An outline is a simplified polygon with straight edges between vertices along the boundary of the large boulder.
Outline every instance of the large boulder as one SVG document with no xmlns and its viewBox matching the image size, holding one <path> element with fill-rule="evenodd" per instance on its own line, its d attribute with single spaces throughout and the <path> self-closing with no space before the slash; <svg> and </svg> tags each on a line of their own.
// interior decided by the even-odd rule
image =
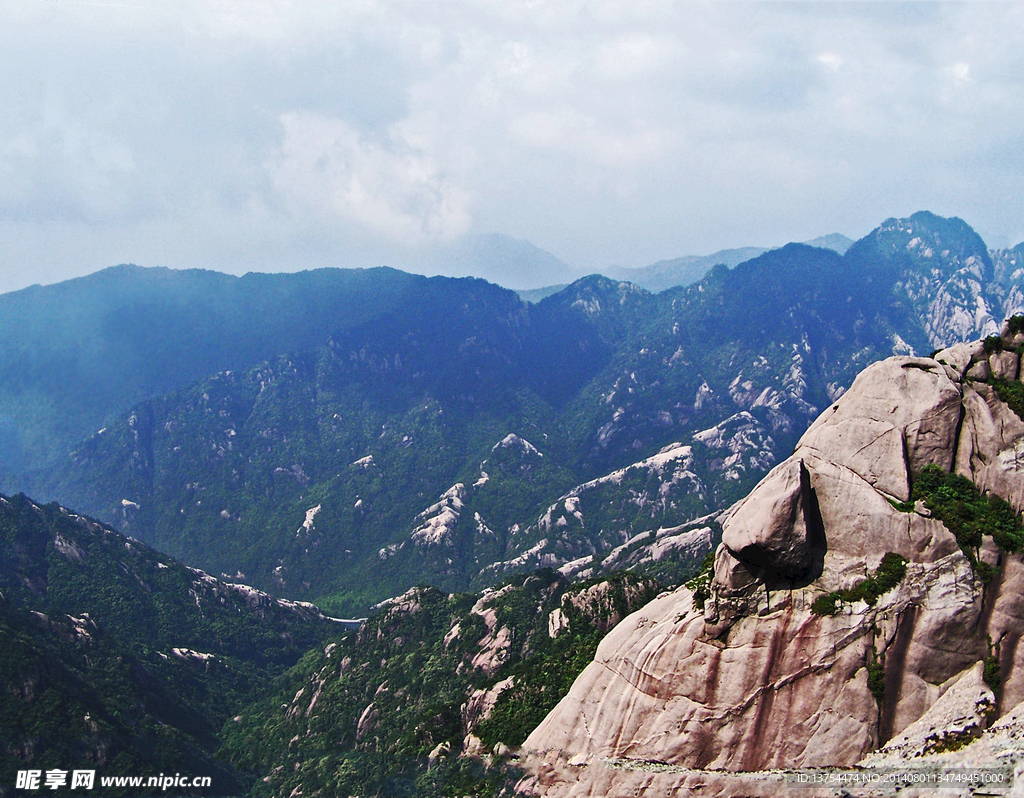
<svg viewBox="0 0 1024 798">
<path fill-rule="evenodd" d="M 734 507 L 723 520 L 723 545 L 741 561 L 754 568 L 764 581 L 792 582 L 817 577 L 821 571 L 821 561 L 825 553 L 824 531 L 815 494 L 811 487 L 810 475 L 802 460 L 790 459 L 772 471 L 750 495 Z"/>
</svg>

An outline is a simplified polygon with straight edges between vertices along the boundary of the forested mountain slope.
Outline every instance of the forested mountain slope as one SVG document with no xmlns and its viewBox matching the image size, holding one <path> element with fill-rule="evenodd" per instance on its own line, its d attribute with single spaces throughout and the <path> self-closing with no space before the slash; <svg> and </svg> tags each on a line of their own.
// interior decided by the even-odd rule
<svg viewBox="0 0 1024 798">
<path fill-rule="evenodd" d="M 310 647 L 339 632 L 339 624 L 309 605 L 277 600 L 248 586 L 220 581 L 159 554 L 143 544 L 56 505 L 41 506 L 22 496 L 0 499 L 0 693 L 0 794 L 7 795 L 18 769 L 87 766 L 107 775 L 181 773 L 210 776 L 219 795 L 243 790 L 248 780 L 217 754 L 219 729 L 234 713 L 258 697 Z"/>
<path fill-rule="evenodd" d="M 247 368 L 276 355 L 315 348 L 336 331 L 364 321 L 401 302 L 426 279 L 389 269 L 353 270 L 328 269 L 292 274 L 249 274 L 239 278 L 210 271 L 145 268 L 124 265 L 51 286 L 36 286 L 0 296 L 0 490 L 22 490 L 26 471 L 61 458 L 75 444 L 142 399 L 176 390 L 221 370 Z"/>
</svg>

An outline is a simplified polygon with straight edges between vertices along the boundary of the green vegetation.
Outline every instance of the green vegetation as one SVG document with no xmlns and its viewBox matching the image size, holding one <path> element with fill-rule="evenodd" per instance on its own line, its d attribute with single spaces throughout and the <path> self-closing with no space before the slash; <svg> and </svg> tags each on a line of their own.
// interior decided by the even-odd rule
<svg viewBox="0 0 1024 798">
<path fill-rule="evenodd" d="M 123 265 L 60 284 L 27 289 L 0 297 L 0 491 L 26 490 L 29 471 L 58 463 L 74 445 L 140 401 L 185 387 L 218 371 L 246 369 L 282 353 L 309 350 L 324 343 L 337 330 L 367 321 L 398 305 L 429 281 L 391 269 L 325 269 L 289 274 L 249 274 L 240 278 L 210 271 L 149 268 Z"/>
<path fill-rule="evenodd" d="M 977 552 L 985 535 L 991 535 L 996 544 L 1006 551 L 1013 552 L 1021 550 L 1024 545 L 1024 529 L 1019 514 L 1002 498 L 994 495 L 984 496 L 970 480 L 960 475 L 947 473 L 936 466 L 925 466 L 913 482 L 912 498 L 923 500 L 928 509 L 954 534 L 959 545 L 974 565 L 978 564 Z M 983 569 L 982 575 L 989 572 Z"/>
<path fill-rule="evenodd" d="M 0 784 L 13 784 L 15 769 L 65 767 L 86 757 L 103 763 L 100 775 L 176 772 L 210 775 L 218 792 L 231 793 L 247 789 L 247 778 L 215 755 L 218 733 L 226 719 L 263 694 L 268 683 L 297 661 L 302 652 L 336 630 L 312 609 L 288 607 L 200 575 L 136 542 L 54 505 L 40 506 L 22 496 L 0 499 L 0 695 L 0 737 L 10 755 L 0 758 Z"/>
<path fill-rule="evenodd" d="M 914 512 L 915 505 L 915 501 L 911 500 L 903 502 L 891 498 L 887 498 L 887 500 L 897 511 L 904 513 L 910 513 Z"/>
<path fill-rule="evenodd" d="M 974 727 L 960 731 L 948 731 L 941 734 L 933 734 L 926 738 L 926 743 L 923 753 L 928 754 L 938 754 L 958 751 L 977 740 L 981 733 L 981 729 Z"/>
<path fill-rule="evenodd" d="M 1006 321 L 1008 328 L 1008 333 L 1012 336 L 1024 331 L 1024 315 L 1018 315 L 1020 314 L 1009 317 Z"/>
<path fill-rule="evenodd" d="M 885 673 L 884 658 L 878 658 L 873 647 L 869 658 L 865 666 L 868 674 L 867 683 L 870 691 L 880 707 L 884 698 L 885 688 Z"/>
<path fill-rule="evenodd" d="M 1024 384 L 1018 380 L 1013 380 L 997 379 L 993 378 L 988 381 L 993 387 L 1000 399 L 1010 407 L 1010 408 L 1019 418 L 1024 419 Z"/>
<path fill-rule="evenodd" d="M 656 584 L 625 574 L 616 574 L 609 578 L 593 580 L 571 586 L 562 595 L 559 607 L 568 622 L 568 629 L 554 638 L 537 633 L 527 655 L 510 664 L 503 674 L 514 676 L 514 685 L 499 696 L 491 716 L 477 727 L 475 732 L 489 748 L 500 742 L 517 747 L 568 692 L 574 680 L 593 659 L 599 642 L 617 621 L 655 596 L 660 589 Z M 507 617 L 523 618 L 521 608 L 518 613 Z M 499 624 L 507 613 L 499 610 Z"/>
<path fill-rule="evenodd" d="M 986 354 L 1003 351 L 1004 345 L 1001 336 L 996 333 L 985 338 L 983 342 L 983 349 Z"/>
<path fill-rule="evenodd" d="M 700 570 L 696 576 L 685 585 L 694 592 L 694 604 L 703 611 L 706 602 L 710 595 L 710 591 L 711 581 L 714 575 L 715 550 L 711 550 L 705 557 L 701 565 Z"/>
<path fill-rule="evenodd" d="M 835 591 L 819 596 L 812 602 L 812 612 L 817 615 L 822 616 L 833 616 L 838 612 L 840 599 L 839 593 Z"/>
<path fill-rule="evenodd" d="M 840 602 L 854 602 L 862 600 L 873 607 L 880 596 L 897 586 L 906 576 L 907 560 L 900 555 L 893 552 L 887 552 L 883 557 L 879 567 L 870 575 L 856 584 L 853 588 L 844 589 L 819 596 L 812 604 L 812 613 L 824 616 L 835 615 L 838 611 Z"/>
</svg>

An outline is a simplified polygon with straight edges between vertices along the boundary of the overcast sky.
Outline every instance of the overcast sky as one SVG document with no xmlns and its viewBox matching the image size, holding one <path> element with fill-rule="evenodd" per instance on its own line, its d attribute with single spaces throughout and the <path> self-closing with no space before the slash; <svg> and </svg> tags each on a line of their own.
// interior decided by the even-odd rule
<svg viewBox="0 0 1024 798">
<path fill-rule="evenodd" d="M 497 232 L 528 240 L 584 271 L 747 245 L 772 246 L 836 231 L 857 238 L 886 218 L 924 209 L 965 218 L 994 247 L 1024 240 L 1024 5 L 1016 3 L 827 3 L 481 0 L 463 2 L 156 0 L 0 0 L 0 291 L 63 279 L 121 262 L 242 272 L 336 266 L 401 265 L 421 251 L 475 233 Z"/>
</svg>

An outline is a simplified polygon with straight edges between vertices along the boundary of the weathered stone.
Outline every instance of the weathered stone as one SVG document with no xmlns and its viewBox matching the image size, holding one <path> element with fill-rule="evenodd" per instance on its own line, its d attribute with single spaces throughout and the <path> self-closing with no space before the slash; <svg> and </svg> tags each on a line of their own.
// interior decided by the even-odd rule
<svg viewBox="0 0 1024 798">
<path fill-rule="evenodd" d="M 955 538 L 940 522 L 914 512 L 898 512 L 888 498 L 873 487 L 864 477 L 849 466 L 813 457 L 806 460 L 824 524 L 828 553 L 826 557 L 852 558 L 862 564 L 865 570 L 876 567 L 884 553 L 891 551 L 917 562 L 933 562 L 958 550 Z"/>
<path fill-rule="evenodd" d="M 813 423 L 801 440 L 800 447 L 847 466 L 881 491 L 901 500 L 909 499 L 909 473 L 915 473 L 927 464 L 934 463 L 948 471 L 952 466 L 952 458 L 960 414 L 961 389 L 933 360 L 922 358 L 891 358 L 866 368 L 856 379 L 848 392 Z"/>
<path fill-rule="evenodd" d="M 990 715 L 996 704 L 995 694 L 983 679 L 984 666 L 982 661 L 978 661 L 938 686 L 933 687 L 938 697 L 932 701 L 929 709 L 895 738 L 882 747 L 877 753 L 865 758 L 864 764 L 869 764 L 873 761 L 887 761 L 895 754 L 904 759 L 928 753 L 940 747 L 951 738 L 959 735 L 979 733 L 987 727 Z"/>
<path fill-rule="evenodd" d="M 733 555 L 768 584 L 812 579 L 820 574 L 825 548 L 824 534 L 816 499 L 811 488 L 809 473 L 801 461 L 791 459 L 770 472 L 749 495 L 731 510 L 723 520 L 723 543 Z"/>
<path fill-rule="evenodd" d="M 714 570 L 714 581 L 719 593 L 726 596 L 742 595 L 749 592 L 749 588 L 757 583 L 757 577 L 751 571 L 748 566 L 734 556 L 729 550 L 723 542 L 716 551 Z"/>
<path fill-rule="evenodd" d="M 998 396 L 990 385 L 977 383 L 963 387 L 963 399 L 965 413 L 957 449 L 956 470 L 973 480 L 981 491 L 993 493 L 1007 500 L 1019 511 L 1024 510 L 1024 423 Z"/>
<path fill-rule="evenodd" d="M 991 370 L 986 359 L 973 364 L 966 372 L 966 377 L 971 380 L 978 381 L 987 381 L 991 376 Z"/>
<path fill-rule="evenodd" d="M 1024 702 L 1024 651 L 1021 645 L 1021 637 L 1024 632 L 1024 560 L 1020 554 L 1003 554 L 998 572 L 986 590 L 986 611 L 983 615 L 985 641 L 992 640 L 992 650 L 982 652 L 994 654 L 998 658 L 1001 683 L 999 707 L 1004 709 Z"/>
<path fill-rule="evenodd" d="M 561 608 L 556 608 L 549 613 L 548 622 L 548 634 L 552 639 L 556 638 L 564 631 L 568 630 L 569 626 L 569 622 L 567 617 Z"/>
<path fill-rule="evenodd" d="M 966 343 L 957 343 L 935 354 L 934 360 L 947 364 L 963 376 L 971 364 L 983 356 L 984 346 L 981 341 Z"/>
<path fill-rule="evenodd" d="M 489 688 L 474 690 L 461 708 L 462 725 L 464 729 L 470 729 L 489 717 L 500 694 L 513 685 L 514 677 L 509 677 L 498 682 Z"/>
<path fill-rule="evenodd" d="M 1009 350 L 1004 350 L 991 353 L 988 360 L 990 371 L 993 377 L 1000 379 L 1014 380 L 1018 378 L 1020 357 L 1015 351 Z"/>
<path fill-rule="evenodd" d="M 1018 336 L 1024 336 L 1024 333 L 1011 334 L 1010 329 L 1010 318 L 1006 318 L 1000 326 L 1000 336 L 1006 343 L 1013 343 Z"/>
</svg>

